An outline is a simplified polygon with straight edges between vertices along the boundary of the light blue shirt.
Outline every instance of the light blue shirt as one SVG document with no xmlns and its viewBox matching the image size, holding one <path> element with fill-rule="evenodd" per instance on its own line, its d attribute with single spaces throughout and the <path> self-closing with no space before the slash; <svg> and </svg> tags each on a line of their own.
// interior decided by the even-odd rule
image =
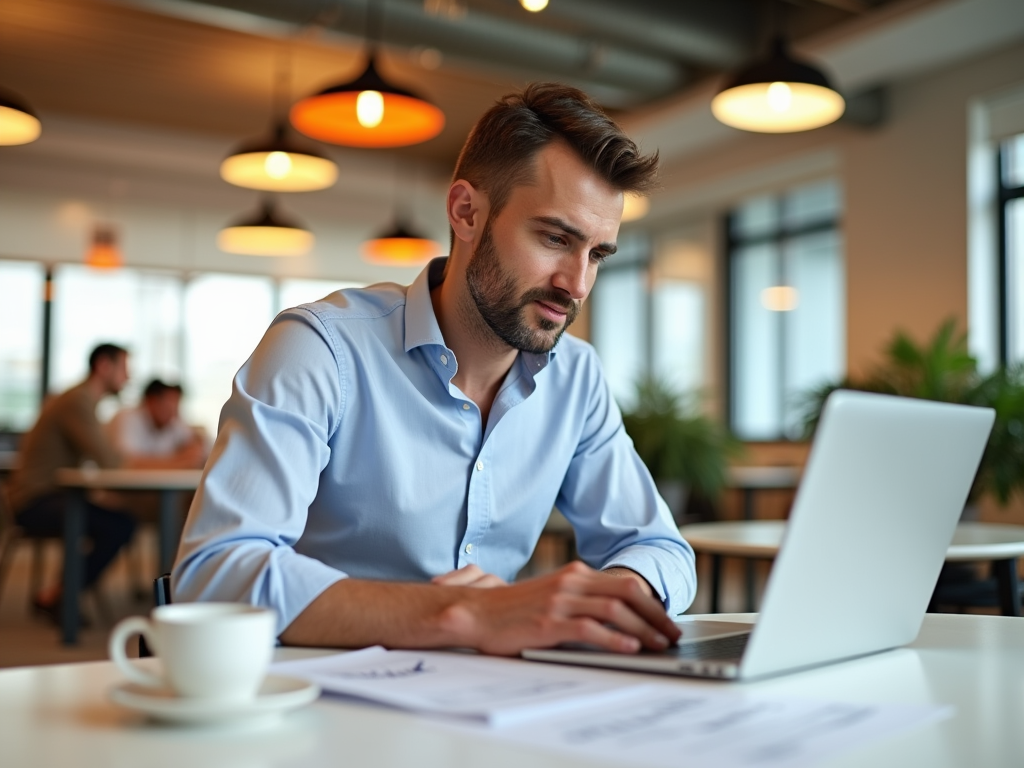
<svg viewBox="0 0 1024 768">
<path fill-rule="evenodd" d="M 459 362 L 442 337 L 428 291 L 441 280 L 445 259 L 432 261 L 410 287 L 387 284 L 337 292 L 320 301 L 282 312 L 234 379 L 232 395 L 223 408 L 217 440 L 189 515 L 172 578 L 174 600 L 236 600 L 276 609 L 281 632 L 327 587 L 344 577 L 421 582 L 471 563 L 510 582 L 528 560 L 554 506 L 572 522 L 581 559 L 597 569 L 620 565 L 642 574 L 674 615 L 690 606 L 696 586 L 693 552 L 681 537 L 648 472 L 632 447 L 592 346 L 567 335 L 547 355 L 521 352 L 504 380 L 484 426 L 479 409 L 452 382 Z"/>
</svg>

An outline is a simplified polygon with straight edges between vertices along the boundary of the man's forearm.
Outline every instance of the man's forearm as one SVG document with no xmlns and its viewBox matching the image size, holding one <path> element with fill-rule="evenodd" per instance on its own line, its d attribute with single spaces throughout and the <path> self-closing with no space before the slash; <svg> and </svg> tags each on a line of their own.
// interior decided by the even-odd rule
<svg viewBox="0 0 1024 768">
<path fill-rule="evenodd" d="M 552 646 L 562 642 L 586 642 L 619 652 L 636 652 L 643 646 L 660 651 L 680 634 L 641 578 L 597 572 L 576 561 L 548 575 L 490 589 L 441 583 L 415 584 L 344 579 L 334 583 L 298 615 L 280 637 L 287 644 L 314 646 L 359 647 L 378 644 L 393 648 L 466 647 L 498 655 L 516 655 L 524 648 Z"/>
<path fill-rule="evenodd" d="M 348 578 L 334 583 L 311 603 L 289 626 L 281 636 L 282 643 L 297 645 L 355 648 L 378 644 L 393 648 L 418 648 L 455 646 L 459 640 L 441 626 L 440 618 L 448 608 L 459 600 L 466 587 L 445 587 L 429 584 L 382 582 Z"/>
<path fill-rule="evenodd" d="M 626 577 L 635 579 L 642 585 L 649 596 L 657 598 L 657 594 L 646 579 L 641 575 L 631 569 L 619 566 L 614 566 L 603 570 L 602 573 L 618 577 Z"/>
</svg>

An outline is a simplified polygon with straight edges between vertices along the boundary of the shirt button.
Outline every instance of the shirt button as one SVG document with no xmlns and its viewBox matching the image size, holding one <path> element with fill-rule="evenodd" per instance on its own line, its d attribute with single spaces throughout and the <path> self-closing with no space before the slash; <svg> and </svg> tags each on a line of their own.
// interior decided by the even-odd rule
<svg viewBox="0 0 1024 768">
<path fill-rule="evenodd" d="M 446 355 L 442 354 L 441 356 L 440 354 L 440 360 L 443 365 L 447 365 L 448 363 L 448 359 Z"/>
<path fill-rule="evenodd" d="M 462 406 L 463 410 L 468 410 L 470 409 L 470 405 L 468 403 L 464 403 Z"/>
<path fill-rule="evenodd" d="M 465 548 L 465 552 L 468 554 L 472 554 L 474 548 L 472 543 L 468 543 Z"/>
<path fill-rule="evenodd" d="M 476 468 L 478 471 L 482 471 L 484 467 L 483 462 L 478 460 L 476 464 Z"/>
</svg>

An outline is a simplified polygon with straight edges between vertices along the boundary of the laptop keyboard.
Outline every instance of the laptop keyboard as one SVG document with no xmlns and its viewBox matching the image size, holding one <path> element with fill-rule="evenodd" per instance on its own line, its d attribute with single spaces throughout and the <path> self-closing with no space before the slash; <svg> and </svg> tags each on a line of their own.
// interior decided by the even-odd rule
<svg viewBox="0 0 1024 768">
<path fill-rule="evenodd" d="M 691 660 L 732 660 L 739 659 L 742 655 L 751 633 L 746 634 L 699 640 L 669 649 L 664 652 L 677 658 Z"/>
</svg>

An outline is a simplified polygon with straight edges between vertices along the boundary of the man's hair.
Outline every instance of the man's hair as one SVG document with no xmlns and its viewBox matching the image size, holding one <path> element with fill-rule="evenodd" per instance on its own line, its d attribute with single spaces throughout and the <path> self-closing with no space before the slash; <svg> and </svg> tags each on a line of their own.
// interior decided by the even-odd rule
<svg viewBox="0 0 1024 768">
<path fill-rule="evenodd" d="M 129 354 L 126 348 L 112 343 L 101 343 L 92 350 L 89 357 L 89 367 L 90 373 L 95 371 L 98 365 L 100 360 L 108 360 L 115 363 L 120 356 Z"/>
<path fill-rule="evenodd" d="M 533 83 L 523 90 L 503 97 L 483 115 L 473 128 L 457 159 L 453 180 L 464 179 L 488 195 L 492 217 L 501 212 L 513 188 L 532 181 L 534 155 L 553 141 L 559 139 L 566 142 L 586 164 L 611 186 L 623 192 L 645 193 L 654 186 L 659 154 L 641 155 L 637 145 L 584 93 L 576 88 L 556 83 Z"/>
<path fill-rule="evenodd" d="M 159 397 L 167 393 L 172 392 L 176 393 L 180 396 L 183 395 L 183 388 L 178 384 L 169 384 L 157 378 L 149 382 L 143 391 L 143 398 L 152 398 Z"/>
</svg>

